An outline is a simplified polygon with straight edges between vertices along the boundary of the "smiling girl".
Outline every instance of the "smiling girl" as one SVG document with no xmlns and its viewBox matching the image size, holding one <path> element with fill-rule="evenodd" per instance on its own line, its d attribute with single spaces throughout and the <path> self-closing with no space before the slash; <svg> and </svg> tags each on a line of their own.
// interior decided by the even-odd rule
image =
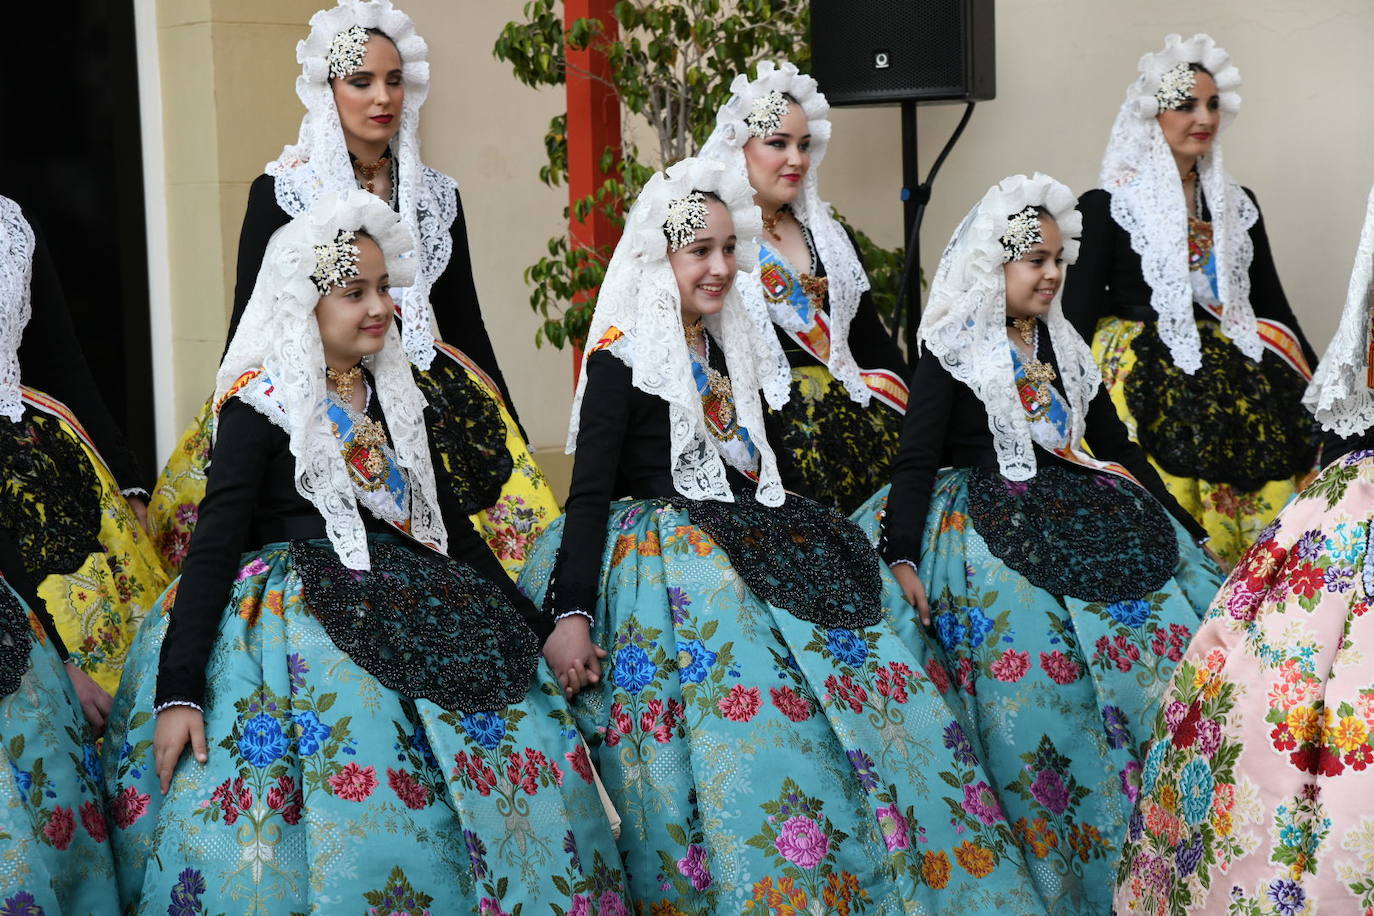
<svg viewBox="0 0 1374 916">
<path fill-rule="evenodd" d="M 886 593 L 888 616 L 932 623 L 958 696 L 975 728 L 974 740 L 1049 912 L 1087 915 L 1109 912 L 1111 881 L 1154 702 L 1218 584 L 1217 570 L 1194 543 L 1204 532 L 1170 495 L 1113 411 L 1090 352 L 1057 304 L 1067 265 L 1075 260 L 1080 222 L 1070 190 L 1047 176 L 1011 176 L 989 190 L 956 230 L 938 266 L 920 331 L 924 352 L 912 379 L 915 398 L 905 420 L 890 491 L 881 491 L 855 517 L 875 537 L 891 572 Z"/>
</svg>

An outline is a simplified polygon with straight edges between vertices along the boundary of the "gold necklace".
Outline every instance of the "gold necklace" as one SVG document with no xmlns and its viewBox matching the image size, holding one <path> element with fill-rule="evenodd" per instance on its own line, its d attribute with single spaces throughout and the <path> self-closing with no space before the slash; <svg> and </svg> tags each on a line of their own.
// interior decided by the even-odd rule
<svg viewBox="0 0 1374 916">
<path fill-rule="evenodd" d="M 689 348 L 689 355 L 701 364 L 707 379 L 708 389 L 718 402 L 718 418 L 724 429 L 730 427 L 734 419 L 733 392 L 731 381 L 709 365 L 709 346 L 706 341 L 702 322 L 700 318 L 683 329 Z M 708 427 L 713 436 L 723 441 L 727 441 L 735 437 L 735 433 L 725 433 L 723 429 L 717 429 L 709 422 Z M 705 352 L 705 358 L 701 357 L 696 351 L 699 344 Z"/>
<path fill-rule="evenodd" d="M 334 383 L 339 397 L 347 404 L 351 405 L 354 386 L 361 377 L 362 370 L 361 365 L 356 365 L 351 368 L 342 372 L 326 367 L 327 380 Z"/>
<path fill-rule="evenodd" d="M 763 228 L 776 240 L 781 240 L 781 235 L 775 230 L 783 216 L 787 211 L 786 207 L 778 209 L 773 215 L 763 215 L 762 220 Z"/>
<path fill-rule="evenodd" d="M 1019 334 L 1022 340 L 1027 346 L 1031 346 L 1036 338 L 1037 334 L 1037 323 L 1035 317 L 1026 317 L 1024 318 L 1012 318 L 1012 325 Z"/>
<path fill-rule="evenodd" d="M 355 167 L 361 174 L 366 190 L 370 193 L 375 193 L 374 182 L 376 176 L 383 166 L 391 162 L 388 156 L 384 155 L 373 163 L 366 163 L 361 160 L 355 161 Z"/>
</svg>

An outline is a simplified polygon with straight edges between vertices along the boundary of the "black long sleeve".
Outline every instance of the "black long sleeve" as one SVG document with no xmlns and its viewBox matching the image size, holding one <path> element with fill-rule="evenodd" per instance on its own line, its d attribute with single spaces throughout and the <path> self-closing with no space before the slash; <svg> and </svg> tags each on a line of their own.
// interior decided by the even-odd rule
<svg viewBox="0 0 1374 916">
<path fill-rule="evenodd" d="M 593 613 L 597 597 L 610 503 L 618 494 L 618 467 L 631 418 L 632 370 L 607 350 L 593 353 L 585 364 L 586 380 L 576 446 L 576 455 L 565 513 L 563 535 L 545 604 L 552 616 L 575 610 Z"/>
<path fill-rule="evenodd" d="M 1085 439 L 1095 458 L 1120 464 L 1179 522 L 1196 542 L 1208 536 L 1204 527 L 1181 506 L 1169 491 L 1140 446 L 1130 438 L 1127 429 L 1120 419 L 1105 387 L 1100 387 L 1090 404 L 1085 424 Z"/>
<path fill-rule="evenodd" d="M 36 241 L 31 288 L 32 315 L 24 330 L 18 352 L 23 384 L 51 395 L 69 407 L 92 438 L 97 449 L 122 490 L 150 490 L 151 482 L 140 467 L 121 429 L 100 394 L 99 388 L 80 348 L 57 270 L 38 226 L 32 223 Z"/>
<path fill-rule="evenodd" d="M 1082 217 L 1082 230 L 1077 260 L 1067 274 L 1062 300 L 1063 313 L 1084 340 L 1091 344 L 1100 318 L 1110 313 L 1109 293 L 1118 241 L 1113 230 L 1120 232 L 1110 214 L 1110 193 L 1100 189 L 1093 189 L 1079 197 L 1078 208 Z"/>
<path fill-rule="evenodd" d="M 1264 219 L 1253 191 L 1245 189 L 1261 215 L 1249 232 L 1255 249 L 1250 271 L 1251 286 L 1250 301 L 1256 316 L 1280 322 L 1295 334 L 1299 341 L 1310 369 L 1315 370 L 1317 366 L 1317 355 L 1301 328 L 1282 288 L 1265 226 Z"/>
<path fill-rule="evenodd" d="M 223 406 L 218 421 L 214 459 L 208 468 L 206 492 L 200 504 L 199 517 L 188 551 L 161 651 L 155 706 L 174 699 L 202 704 L 205 690 L 205 670 L 222 618 L 240 556 L 248 546 L 255 511 L 259 510 L 262 485 L 270 464 L 282 464 L 289 456 L 280 453 L 286 435 L 264 416 L 234 397 Z"/>
<path fill-rule="evenodd" d="M 34 614 L 60 658 L 65 662 L 69 653 L 44 602 L 38 594 L 35 584 L 28 572 L 18 546 L 7 531 L 0 529 L 0 574 Z"/>
<path fill-rule="evenodd" d="M 972 397 L 972 392 L 952 377 L 938 358 L 924 358 L 918 361 L 910 383 L 911 396 L 903 422 L 898 453 L 893 463 L 890 489 L 879 551 L 887 563 L 905 560 L 915 563 L 919 560 L 921 539 L 936 473 L 942 465 L 956 396 L 961 388 Z M 970 438 L 980 439 L 979 431 L 973 428 Z M 982 432 L 987 434 L 985 414 Z"/>
<path fill-rule="evenodd" d="M 275 194 L 275 179 L 264 173 L 254 180 L 251 186 L 239 239 L 233 303 L 225 346 L 226 351 L 234 336 L 254 287 L 271 236 L 290 221 L 290 216 L 277 205 Z"/>
</svg>

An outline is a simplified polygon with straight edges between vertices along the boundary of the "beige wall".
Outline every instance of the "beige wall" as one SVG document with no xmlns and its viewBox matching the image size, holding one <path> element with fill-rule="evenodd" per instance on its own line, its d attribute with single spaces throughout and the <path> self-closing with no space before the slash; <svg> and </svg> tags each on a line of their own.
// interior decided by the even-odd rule
<svg viewBox="0 0 1374 916">
<path fill-rule="evenodd" d="M 1225 140 L 1228 168 L 1259 195 L 1288 295 L 1318 349 L 1323 349 L 1339 314 L 1368 187 L 1374 126 L 1367 103 L 1369 36 L 1374 35 L 1374 5 L 1364 0 L 1214 0 L 1204 5 L 1192 0 L 1006 0 L 998 5 L 998 100 L 978 106 L 966 135 L 941 173 L 923 233 L 923 258 L 928 271 L 956 222 L 990 184 L 1011 172 L 1045 170 L 1080 191 L 1092 186 L 1110 125 L 1140 55 L 1162 44 L 1165 32 L 1209 31 L 1231 51 L 1245 79 L 1243 110 Z M 233 278 L 233 258 L 248 183 L 296 132 L 301 110 L 294 93 L 294 45 L 319 0 L 159 0 L 176 381 L 176 421 L 184 424 L 208 393 L 222 340 Z M 426 161 L 459 180 L 469 225 L 476 278 L 490 332 L 528 430 L 555 478 L 567 471 L 560 452 L 571 398 L 568 353 L 532 345 L 536 322 L 521 275 L 559 226 L 567 190 L 546 188 L 537 181 L 547 120 L 562 107 L 562 90 L 534 91 L 518 83 L 489 50 L 503 22 L 518 17 L 524 0 L 405 0 L 404 5 L 431 46 L 433 82 L 422 131 Z M 900 145 L 896 108 L 835 111 L 836 130 L 823 180 L 824 192 L 846 215 L 888 245 L 900 241 Z M 956 105 L 921 109 L 921 162 L 927 167 L 960 113 Z"/>
</svg>

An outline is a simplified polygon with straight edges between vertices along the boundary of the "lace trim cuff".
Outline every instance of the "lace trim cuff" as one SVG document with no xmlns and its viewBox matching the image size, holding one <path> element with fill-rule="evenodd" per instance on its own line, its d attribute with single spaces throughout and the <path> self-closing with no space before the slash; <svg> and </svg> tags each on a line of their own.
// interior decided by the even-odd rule
<svg viewBox="0 0 1374 916">
<path fill-rule="evenodd" d="M 137 497 L 143 499 L 145 502 L 150 500 L 150 492 L 141 487 L 131 487 L 120 490 L 121 494 L 124 498 Z"/>
<path fill-rule="evenodd" d="M 153 710 L 153 715 L 156 716 L 168 709 L 175 707 L 187 707 L 195 709 L 203 714 L 205 709 L 199 704 L 190 700 L 174 699 L 163 702 L 155 706 Z"/>
<path fill-rule="evenodd" d="M 888 561 L 889 567 L 894 567 L 900 565 L 904 565 L 910 568 L 915 572 L 919 572 L 917 563 L 910 559 L 904 558 L 900 558 Z"/>
<path fill-rule="evenodd" d="M 574 616 L 581 616 L 588 620 L 590 624 L 596 624 L 593 615 L 582 609 L 573 609 L 557 614 L 554 619 L 555 624 L 566 618 Z"/>
</svg>

